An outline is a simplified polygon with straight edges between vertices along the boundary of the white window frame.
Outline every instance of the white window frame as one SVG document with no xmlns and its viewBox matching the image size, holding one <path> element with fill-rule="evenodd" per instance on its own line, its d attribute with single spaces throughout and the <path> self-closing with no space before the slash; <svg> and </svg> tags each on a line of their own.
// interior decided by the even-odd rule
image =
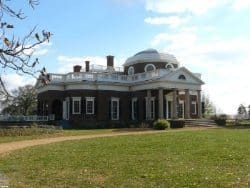
<svg viewBox="0 0 250 188">
<path fill-rule="evenodd" d="M 85 97 L 86 105 L 85 103 L 86 114 L 91 114 L 89 115 L 94 114 L 95 110 L 95 97 Z M 88 108 L 87 103 L 90 102 L 92 103 L 92 111 L 90 112 L 88 112 L 88 110 L 87 106 Z"/>
<path fill-rule="evenodd" d="M 72 97 L 72 114 L 81 114 L 81 97 Z M 74 104 L 75 106 L 74 102 L 77 101 L 79 102 L 79 112 L 75 112 L 74 109 L 75 111 Z"/>
<path fill-rule="evenodd" d="M 131 104 L 132 110 L 131 108 L 132 114 L 132 120 L 136 120 L 136 117 L 134 116 L 135 114 L 135 109 L 136 111 L 134 103 L 135 104 L 137 101 L 138 100 L 137 97 L 133 97 L 135 98 L 132 98 L 132 106 Z"/>
<path fill-rule="evenodd" d="M 111 120 L 119 120 L 119 104 L 120 106 L 119 102 L 119 98 L 112 97 L 111 100 Z M 113 111 L 113 102 L 117 102 L 117 117 L 113 117 L 114 112 Z"/>
<path fill-rule="evenodd" d="M 147 72 L 151 72 L 151 71 L 147 71 L 147 69 L 149 66 L 153 66 L 153 70 L 152 71 L 155 71 L 156 69 L 155 65 L 151 64 L 147 64 L 144 68 L 144 71 Z"/>
<path fill-rule="evenodd" d="M 128 69 L 128 75 L 133 75 L 135 71 L 134 72 L 134 67 L 132 66 L 131 65 Z"/>
<path fill-rule="evenodd" d="M 196 115 L 197 113 L 197 108 L 196 110 L 197 106 L 197 102 L 195 101 L 193 101 L 192 100 L 191 105 L 194 105 L 194 113 L 192 112 L 193 115 Z"/>
<path fill-rule="evenodd" d="M 184 119 L 185 109 L 185 105 L 184 100 L 180 100 L 179 103 L 179 105 L 182 105 L 182 112 L 181 116 L 183 116 L 180 118 Z M 179 112 L 178 111 L 178 113 L 179 113 Z"/>
</svg>

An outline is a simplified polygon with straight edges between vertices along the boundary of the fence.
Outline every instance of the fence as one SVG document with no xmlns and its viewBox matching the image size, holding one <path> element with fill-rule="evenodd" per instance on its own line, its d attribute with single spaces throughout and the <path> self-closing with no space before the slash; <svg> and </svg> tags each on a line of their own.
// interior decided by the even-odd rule
<svg viewBox="0 0 250 188">
<path fill-rule="evenodd" d="M 39 122 L 43 121 L 54 120 L 54 117 L 50 116 L 52 117 L 44 116 L 39 116 L 35 115 L 29 116 L 17 115 L 19 116 L 5 115 L 0 115 L 0 121 L 7 122 L 9 121 L 14 122 L 21 122 L 25 121 L 30 122 L 36 122 L 40 121 Z"/>
</svg>

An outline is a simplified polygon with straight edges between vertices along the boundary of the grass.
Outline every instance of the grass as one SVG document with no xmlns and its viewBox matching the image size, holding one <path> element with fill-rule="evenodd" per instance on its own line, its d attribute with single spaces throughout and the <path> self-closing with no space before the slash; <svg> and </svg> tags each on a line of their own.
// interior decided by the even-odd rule
<svg viewBox="0 0 250 188">
<path fill-rule="evenodd" d="M 4 156 L 0 156 L 0 173 L 8 177 L 10 183 L 10 187 L 248 187 L 250 182 L 250 152 L 249 147 L 250 139 L 249 135 L 250 129 L 209 129 L 211 130 L 196 131 L 166 132 L 151 135 L 125 136 L 63 142 L 24 149 Z"/>
<path fill-rule="evenodd" d="M 49 138 L 53 137 L 66 136 L 79 135 L 98 134 L 112 132 L 112 129 L 102 129 L 82 130 L 67 130 L 48 128 L 30 127 L 26 128 L 18 128 L 4 129 L 0 129 L 0 143 L 4 143 L 8 142 L 26 140 L 44 138 Z"/>
</svg>

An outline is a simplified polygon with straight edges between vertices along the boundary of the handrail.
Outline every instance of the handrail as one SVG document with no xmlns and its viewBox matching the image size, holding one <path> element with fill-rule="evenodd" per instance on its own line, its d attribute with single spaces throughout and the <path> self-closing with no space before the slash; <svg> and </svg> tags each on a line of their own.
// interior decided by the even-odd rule
<svg viewBox="0 0 250 188">
<path fill-rule="evenodd" d="M 128 75 L 116 73 L 96 72 L 77 72 L 65 74 L 50 74 L 52 84 L 54 82 L 66 82 L 85 81 L 101 81 L 114 82 L 127 83 L 143 81 L 148 80 L 162 76 L 170 72 L 170 70 L 162 69 L 157 69 L 155 70 L 150 72 L 136 73 L 138 74 Z"/>
<path fill-rule="evenodd" d="M 0 115 L 0 121 L 12 121 L 16 122 L 25 121 L 31 122 L 44 121 L 48 121 L 49 119 L 49 117 L 47 116 L 42 116 L 32 115 L 28 116 L 18 115 L 12 116 L 14 115 Z"/>
</svg>

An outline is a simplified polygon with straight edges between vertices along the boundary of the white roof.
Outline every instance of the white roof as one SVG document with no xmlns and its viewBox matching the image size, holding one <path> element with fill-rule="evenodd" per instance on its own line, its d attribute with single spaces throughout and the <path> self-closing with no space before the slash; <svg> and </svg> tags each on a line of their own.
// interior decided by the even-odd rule
<svg viewBox="0 0 250 188">
<path fill-rule="evenodd" d="M 179 63 L 176 58 L 176 57 L 170 54 L 166 53 L 161 53 L 154 49 L 149 49 L 140 52 L 131 57 L 130 57 L 125 61 L 124 66 L 128 66 L 139 63 L 152 62 L 163 62 L 177 64 L 179 65 Z"/>
</svg>

